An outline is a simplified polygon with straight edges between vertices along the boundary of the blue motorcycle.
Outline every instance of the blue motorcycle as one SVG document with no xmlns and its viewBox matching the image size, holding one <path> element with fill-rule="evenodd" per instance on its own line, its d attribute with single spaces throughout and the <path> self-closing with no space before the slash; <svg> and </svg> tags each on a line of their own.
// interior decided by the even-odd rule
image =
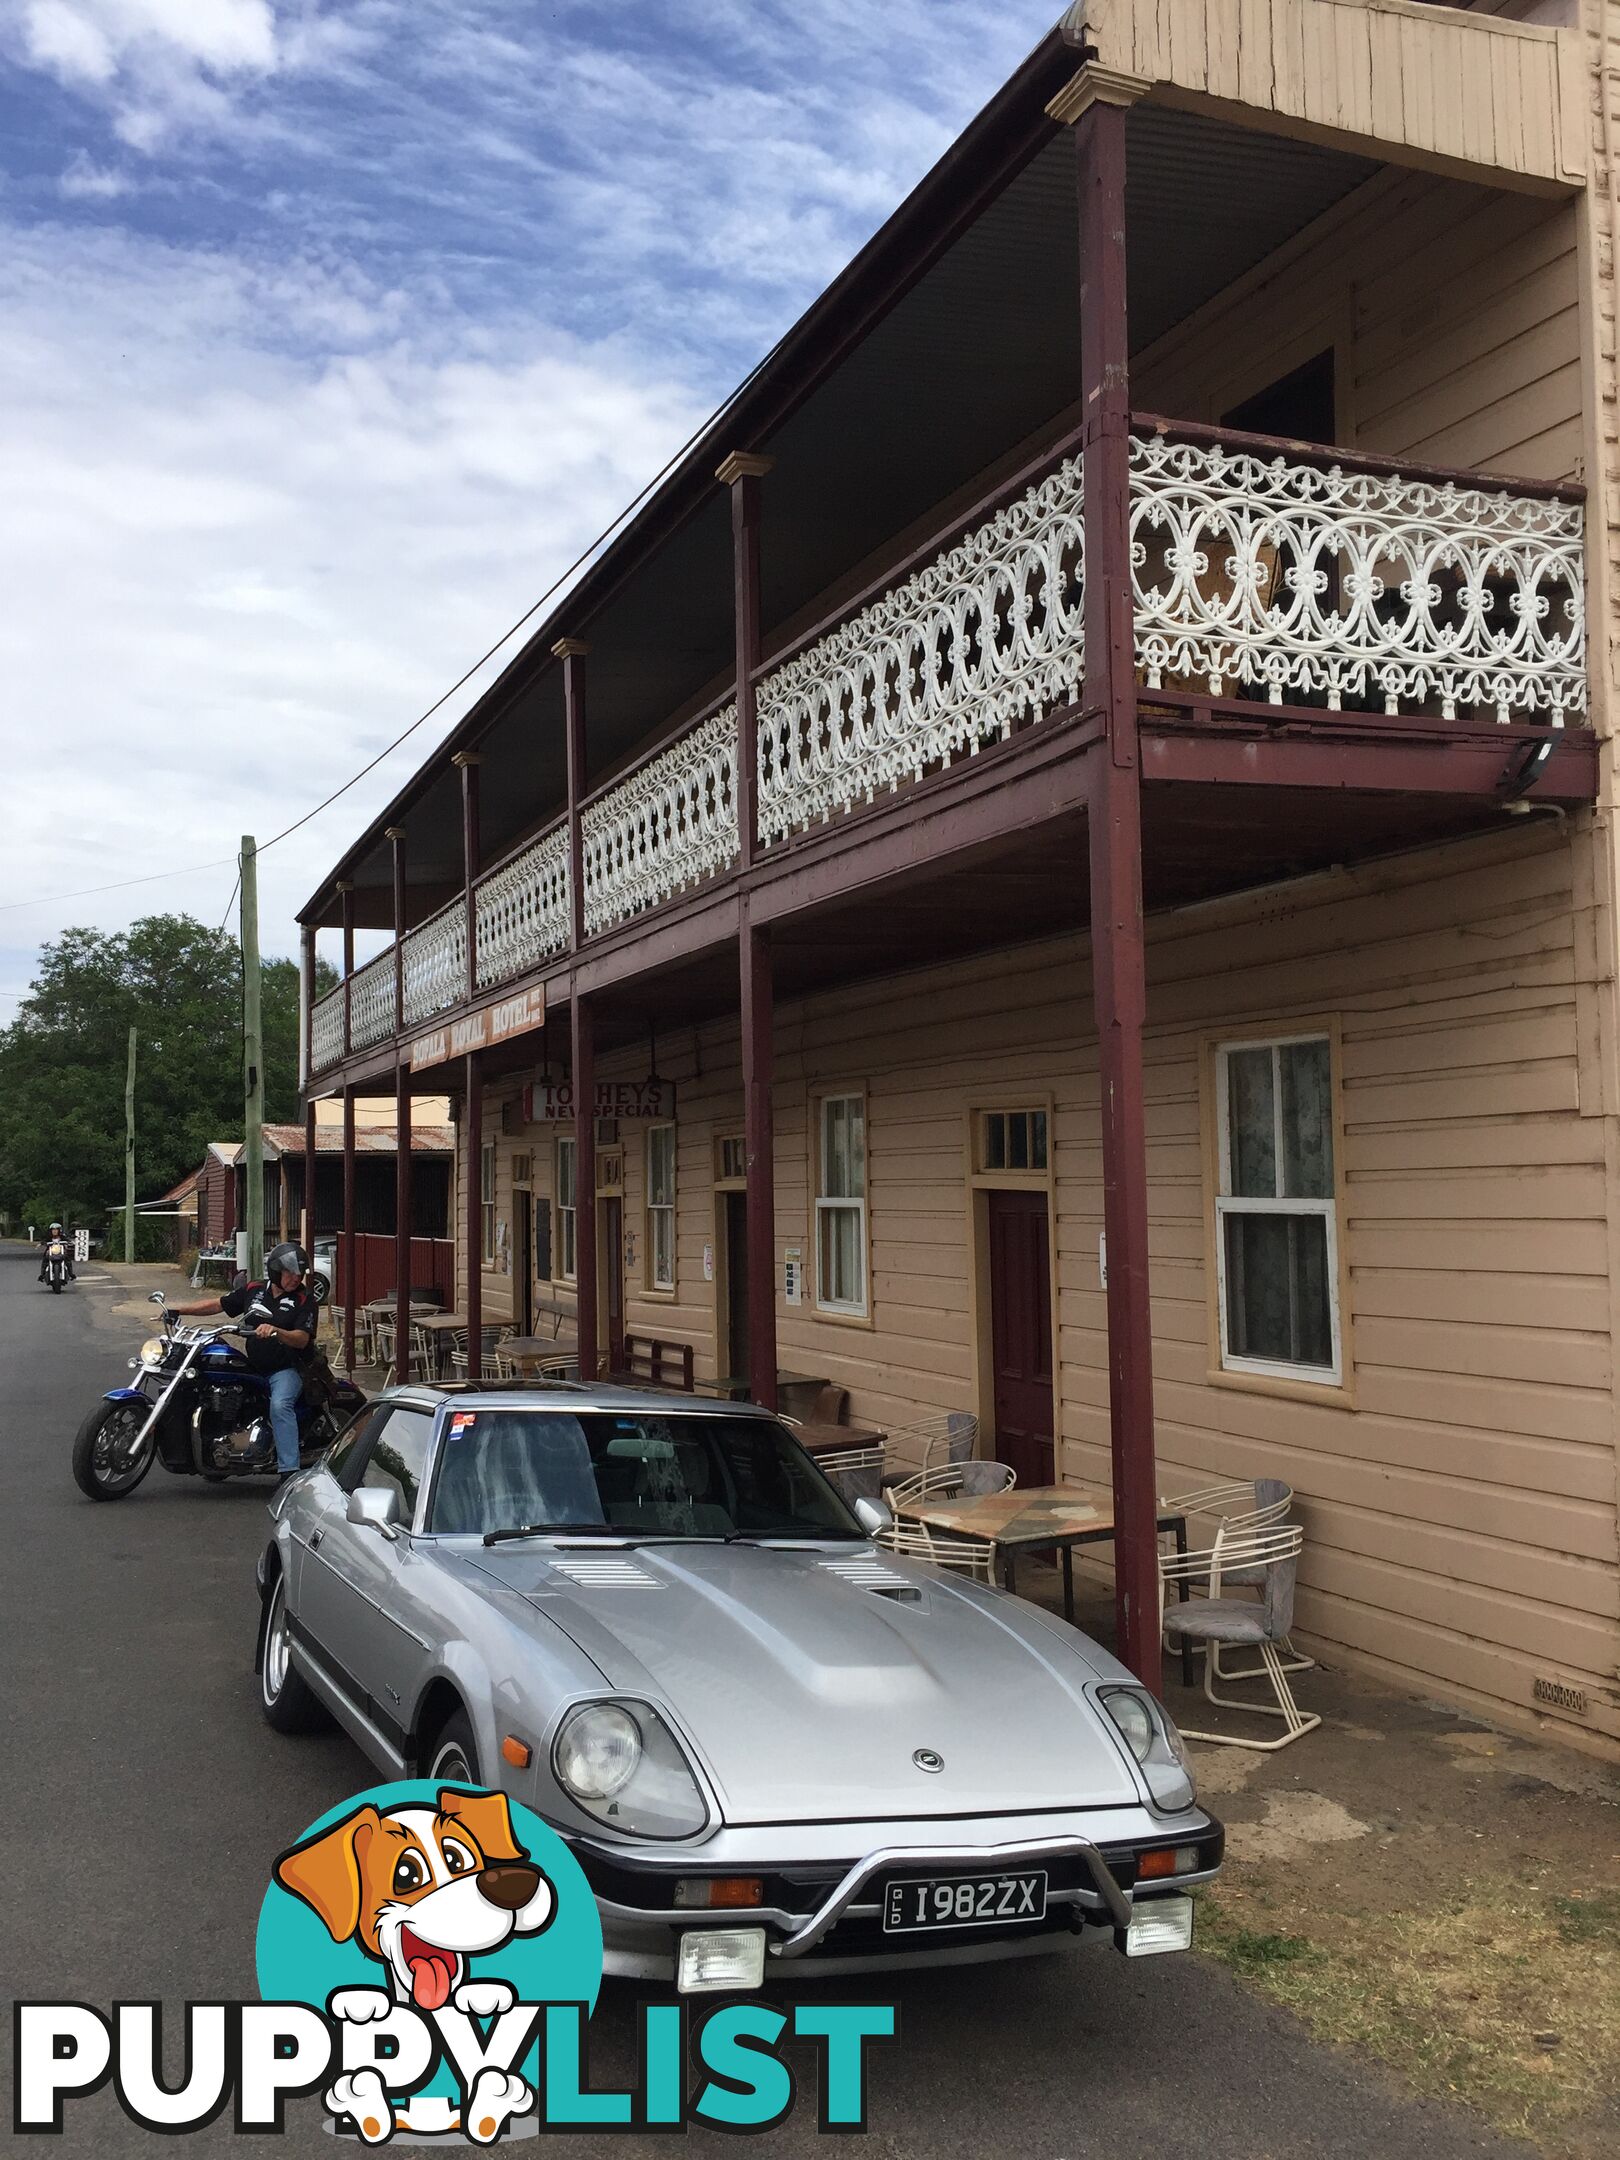
<svg viewBox="0 0 1620 2160">
<path fill-rule="evenodd" d="M 93 1500 L 118 1500 L 133 1491 L 157 1459 L 170 1472 L 219 1482 L 232 1477 L 274 1475 L 276 1466 L 269 1416 L 268 1382 L 233 1344 L 246 1330 L 229 1324 L 187 1328 L 165 1310 L 162 1333 L 149 1339 L 130 1365 L 141 1374 L 137 1385 L 110 1390 L 80 1427 L 73 1446 L 73 1474 L 81 1490 Z M 322 1356 L 312 1360 L 298 1408 L 301 1463 L 316 1460 L 365 1404 L 366 1397 L 350 1382 L 333 1375 Z M 162 1305 L 162 1293 L 153 1293 L 149 1302 Z"/>
</svg>

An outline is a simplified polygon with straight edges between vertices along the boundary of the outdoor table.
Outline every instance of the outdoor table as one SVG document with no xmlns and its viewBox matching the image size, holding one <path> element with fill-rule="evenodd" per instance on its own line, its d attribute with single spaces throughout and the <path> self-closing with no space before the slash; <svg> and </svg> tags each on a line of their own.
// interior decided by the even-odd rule
<svg viewBox="0 0 1620 2160">
<path fill-rule="evenodd" d="M 549 1360 L 572 1359 L 576 1354 L 574 1345 L 555 1336 L 549 1338 L 536 1336 L 508 1337 L 498 1344 L 499 1352 L 522 1368 Z"/>
<path fill-rule="evenodd" d="M 796 1422 L 791 1426 L 795 1437 L 812 1457 L 849 1450 L 880 1447 L 886 1444 L 886 1431 L 822 1422 Z"/>
<path fill-rule="evenodd" d="M 412 1329 L 420 1329 L 431 1337 L 447 1334 L 456 1330 L 465 1330 L 468 1324 L 465 1315 L 432 1311 L 418 1316 L 413 1310 Z M 435 1339 L 432 1345 L 434 1353 L 435 1377 L 443 1377 L 443 1345 Z"/>
<path fill-rule="evenodd" d="M 994 1494 L 955 1498 L 925 1498 L 899 1503 L 895 1513 L 958 1538 L 989 1544 L 1001 1557 L 1004 1588 L 1014 1591 L 1017 1552 L 1054 1548 L 1061 1550 L 1065 1619 L 1074 1622 L 1073 1549 L 1078 1545 L 1110 1541 L 1115 1537 L 1112 1496 L 1072 1486 L 1014 1487 Z M 1182 1514 L 1160 1513 L 1156 1527 L 1174 1534 L 1178 1554 L 1186 1552 L 1186 1520 Z M 1183 1673 L 1191 1686 L 1191 1651 L 1183 1646 Z"/>
<path fill-rule="evenodd" d="M 695 1381 L 695 1392 L 711 1393 L 725 1399 L 740 1401 L 748 1399 L 753 1379 L 747 1373 Z M 812 1389 L 818 1391 L 828 1384 L 824 1378 L 779 1370 L 777 1377 L 779 1401 L 783 1390 Z"/>
</svg>

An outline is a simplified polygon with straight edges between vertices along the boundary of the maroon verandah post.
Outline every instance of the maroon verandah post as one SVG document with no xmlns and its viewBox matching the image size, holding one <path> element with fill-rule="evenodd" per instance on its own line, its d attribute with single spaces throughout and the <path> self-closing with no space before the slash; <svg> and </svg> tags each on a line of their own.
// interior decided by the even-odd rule
<svg viewBox="0 0 1620 2160">
<path fill-rule="evenodd" d="M 598 1352 L 595 1124 L 595 1043 L 594 1014 L 575 988 L 571 1010 L 575 1143 L 576 1317 L 579 1380 L 588 1382 L 598 1378 Z"/>
<path fill-rule="evenodd" d="M 472 1381 L 482 1378 L 481 1126 L 482 1058 L 478 1050 L 469 1050 L 465 1059 L 466 1118 L 463 1169 L 463 1211 L 465 1238 L 464 1312 L 467 1324 L 467 1373 Z M 478 988 L 476 886 L 480 855 L 479 753 L 459 751 L 451 760 L 461 771 L 462 787 L 466 964 L 466 994 L 469 1004 L 475 1001 Z"/>
<path fill-rule="evenodd" d="M 405 1015 L 403 946 L 406 933 L 406 830 L 394 826 L 385 832 L 393 847 L 395 1088 L 396 1190 L 395 1266 L 396 1270 L 395 1347 L 395 1380 L 402 1383 L 410 1378 L 411 1335 L 410 1330 L 412 1169 L 410 1076 L 402 1042 Z"/>
<path fill-rule="evenodd" d="M 313 1264 L 316 1219 L 315 1204 L 316 1115 L 311 1089 L 314 1077 L 313 1054 L 313 1017 L 316 981 L 316 926 L 307 922 L 301 925 L 301 963 L 303 1022 L 302 1060 L 305 1097 L 304 1126 L 304 1177 L 302 1242 Z"/>
<path fill-rule="evenodd" d="M 598 1377 L 595 1128 L 595 1020 L 581 995 L 576 980 L 571 995 L 571 1065 L 574 1106 L 575 1166 L 575 1255 L 577 1370 L 581 1382 Z M 590 647 L 581 640 L 566 637 L 555 642 L 552 654 L 562 662 L 565 710 L 570 950 L 576 957 L 584 945 L 584 877 L 581 806 L 587 775 L 585 728 L 585 660 Z"/>
<path fill-rule="evenodd" d="M 355 1155 L 355 1089 L 347 1082 L 343 1087 L 342 1250 L 341 1266 L 344 1284 L 344 1318 L 346 1367 L 352 1378 L 354 1368 L 354 1350 L 357 1304 L 355 1220 L 356 1180 Z"/>
<path fill-rule="evenodd" d="M 353 1376 L 357 1301 L 355 1225 L 355 1090 L 346 1080 L 343 1090 L 342 1271 L 344 1282 L 344 1322 L 346 1370 Z M 345 1060 L 352 1053 L 352 980 L 354 969 L 355 909 L 353 881 L 340 882 L 341 903 L 343 979 L 343 1045 Z"/>
<path fill-rule="evenodd" d="M 745 899 L 739 937 L 740 1013 L 744 1098 L 748 1276 L 746 1286 L 751 1400 L 771 1412 L 778 1407 L 775 1275 L 772 959 L 768 931 L 749 922 Z M 762 643 L 760 567 L 761 482 L 775 461 L 762 455 L 736 451 L 721 464 L 716 476 L 731 492 L 733 544 L 737 748 L 734 772 L 740 869 L 745 874 L 754 863 L 758 847 L 758 740 L 756 690 Z"/>
<path fill-rule="evenodd" d="M 1122 1660 L 1156 1693 L 1162 1691 L 1142 1036 L 1146 1009 L 1140 799 L 1129 520 L 1129 405 L 1126 263 L 1126 109 L 1134 92 L 1089 68 L 1059 103 L 1059 117 L 1074 119 L 1079 206 L 1085 563 L 1083 707 L 1104 717 L 1106 735 L 1095 751 L 1088 814 L 1093 978 L 1099 1045 L 1118 1648 Z"/>
</svg>

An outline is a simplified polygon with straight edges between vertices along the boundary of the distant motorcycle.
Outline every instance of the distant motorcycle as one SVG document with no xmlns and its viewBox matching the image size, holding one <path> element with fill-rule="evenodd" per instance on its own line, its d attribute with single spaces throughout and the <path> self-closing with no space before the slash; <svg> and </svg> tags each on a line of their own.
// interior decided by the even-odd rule
<svg viewBox="0 0 1620 2160">
<path fill-rule="evenodd" d="M 53 1294 L 60 1294 L 65 1282 L 69 1280 L 69 1249 L 65 1240 L 53 1239 L 47 1245 L 45 1255 L 45 1278 Z"/>
<path fill-rule="evenodd" d="M 171 1473 L 199 1475 L 209 1481 L 276 1473 L 267 1376 L 257 1372 L 228 1338 L 242 1338 L 246 1330 L 232 1325 L 183 1326 L 165 1310 L 162 1333 L 147 1340 L 130 1365 L 141 1374 L 136 1386 L 111 1389 L 80 1426 L 72 1451 L 73 1476 L 82 1491 L 94 1500 L 114 1500 L 132 1493 L 156 1459 Z M 298 1406 L 301 1464 L 316 1460 L 367 1400 L 353 1383 L 332 1374 L 323 1357 L 315 1359 Z M 148 1302 L 162 1305 L 163 1293 L 153 1292 Z"/>
</svg>

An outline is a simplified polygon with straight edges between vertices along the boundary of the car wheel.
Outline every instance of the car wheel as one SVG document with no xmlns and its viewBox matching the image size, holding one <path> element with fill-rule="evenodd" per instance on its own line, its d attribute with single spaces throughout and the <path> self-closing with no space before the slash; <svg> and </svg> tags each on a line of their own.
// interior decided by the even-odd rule
<svg viewBox="0 0 1620 2160">
<path fill-rule="evenodd" d="M 309 1292 L 317 1306 L 324 1307 L 330 1298 L 330 1282 L 325 1274 L 317 1271 L 311 1273 L 308 1282 Z"/>
<path fill-rule="evenodd" d="M 429 1755 L 428 1777 L 452 1783 L 475 1785 L 481 1784 L 476 1747 L 469 1721 L 463 1711 L 456 1710 L 438 1733 Z"/>
<path fill-rule="evenodd" d="M 86 1496 L 98 1501 L 119 1499 L 132 1492 L 149 1471 L 156 1452 L 155 1433 L 137 1445 L 137 1437 L 149 1414 L 145 1403 L 102 1403 L 87 1416 L 76 1435 L 71 1456 L 74 1479 Z"/>
<path fill-rule="evenodd" d="M 285 1578 L 278 1573 L 264 1618 L 260 1660 L 260 1690 L 262 1711 L 271 1727 L 284 1734 L 307 1731 L 330 1721 L 324 1708 L 291 1662 Z"/>
</svg>

